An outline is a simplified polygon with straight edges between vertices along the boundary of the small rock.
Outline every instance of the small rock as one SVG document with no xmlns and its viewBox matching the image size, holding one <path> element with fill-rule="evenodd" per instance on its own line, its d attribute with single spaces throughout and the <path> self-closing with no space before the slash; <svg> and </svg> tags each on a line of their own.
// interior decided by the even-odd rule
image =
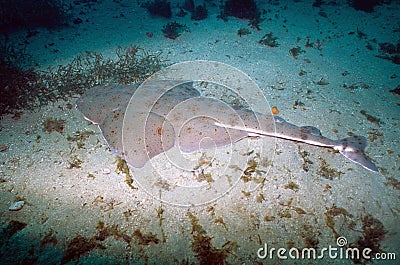
<svg viewBox="0 0 400 265">
<path fill-rule="evenodd" d="M 313 83 L 315 83 L 315 84 L 324 86 L 329 84 L 329 83 L 326 79 L 322 78 L 318 81 Z"/>
<path fill-rule="evenodd" d="M 77 25 L 78 24 L 82 23 L 84 21 L 82 19 L 78 17 L 79 18 L 75 18 L 73 21 L 73 23 Z"/>
<path fill-rule="evenodd" d="M 22 209 L 25 203 L 25 202 L 21 200 L 21 201 L 14 202 L 9 208 L 10 211 L 18 211 Z"/>
<path fill-rule="evenodd" d="M 111 170 L 108 168 L 103 168 L 102 171 L 103 174 L 107 175 L 111 173 Z"/>
<path fill-rule="evenodd" d="M 362 82 L 359 82 L 355 83 L 351 85 L 348 87 L 346 88 L 350 90 L 354 90 L 369 89 L 370 87 L 370 86 Z"/>
<path fill-rule="evenodd" d="M 394 94 L 400 95 L 400 85 L 398 86 L 394 89 L 389 91 L 390 92 Z"/>
<path fill-rule="evenodd" d="M 8 175 L 0 178 L 0 183 L 5 182 L 7 182 L 11 180 L 11 176 Z"/>
<path fill-rule="evenodd" d="M 5 144 L 1 144 L 0 147 L 0 152 L 4 152 L 8 150 L 8 146 Z"/>
</svg>

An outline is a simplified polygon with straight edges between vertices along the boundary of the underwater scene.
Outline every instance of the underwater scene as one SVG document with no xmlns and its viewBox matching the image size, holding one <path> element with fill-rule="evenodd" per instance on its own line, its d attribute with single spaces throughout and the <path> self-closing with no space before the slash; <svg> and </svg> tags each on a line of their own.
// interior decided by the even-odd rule
<svg viewBox="0 0 400 265">
<path fill-rule="evenodd" d="M 38 0 L 0 0 L 0 264 L 328 264 L 400 264 L 400 2 L 395 0 Z"/>
</svg>

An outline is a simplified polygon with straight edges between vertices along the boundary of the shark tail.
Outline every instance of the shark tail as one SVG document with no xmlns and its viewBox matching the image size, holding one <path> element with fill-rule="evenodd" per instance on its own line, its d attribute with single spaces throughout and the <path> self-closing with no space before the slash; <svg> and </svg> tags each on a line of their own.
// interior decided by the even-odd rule
<svg viewBox="0 0 400 265">
<path fill-rule="evenodd" d="M 334 149 L 339 151 L 343 156 L 369 170 L 373 172 L 379 172 L 379 169 L 377 167 L 364 152 L 367 145 L 367 139 L 362 136 L 353 136 L 338 140 L 337 139 Z"/>
</svg>

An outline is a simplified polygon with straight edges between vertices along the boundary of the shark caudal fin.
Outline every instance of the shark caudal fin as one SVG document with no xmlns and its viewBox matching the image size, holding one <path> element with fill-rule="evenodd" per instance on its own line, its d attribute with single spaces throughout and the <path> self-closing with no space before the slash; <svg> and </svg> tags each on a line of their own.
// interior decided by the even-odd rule
<svg viewBox="0 0 400 265">
<path fill-rule="evenodd" d="M 367 145 L 367 141 L 365 137 L 359 136 L 352 136 L 347 138 L 341 139 L 337 141 L 337 145 L 334 146 L 334 149 L 339 151 L 343 155 L 350 160 L 356 163 L 373 172 L 379 172 L 379 170 L 375 164 L 367 157 L 364 151 Z"/>
</svg>

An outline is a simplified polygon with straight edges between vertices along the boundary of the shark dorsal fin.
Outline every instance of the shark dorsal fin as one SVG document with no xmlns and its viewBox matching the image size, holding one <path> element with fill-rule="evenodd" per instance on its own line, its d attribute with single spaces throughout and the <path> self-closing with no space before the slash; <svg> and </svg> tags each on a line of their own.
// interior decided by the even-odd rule
<svg viewBox="0 0 400 265">
<path fill-rule="evenodd" d="M 311 126 L 302 126 L 301 128 L 302 132 L 310 134 L 317 136 L 321 136 L 322 135 L 320 130 L 318 128 Z"/>
</svg>

